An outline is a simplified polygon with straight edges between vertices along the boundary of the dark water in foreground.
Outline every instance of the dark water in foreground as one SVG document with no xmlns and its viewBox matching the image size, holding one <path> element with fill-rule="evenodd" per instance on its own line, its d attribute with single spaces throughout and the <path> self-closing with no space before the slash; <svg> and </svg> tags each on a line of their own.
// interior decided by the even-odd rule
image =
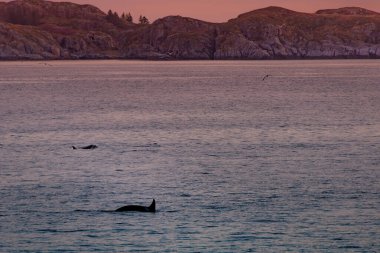
<svg viewBox="0 0 380 253">
<path fill-rule="evenodd" d="M 127 61 L 0 62 L 0 252 L 40 251 L 110 252 L 380 252 L 380 61 L 303 61 L 149 62 Z M 153 197 L 157 202 L 157 214 L 104 212 L 128 204 L 150 204 Z M 71 146 L 95 144 L 100 148 L 93 150 L 72 150 Z M 273 75 L 262 82 L 264 74 Z"/>
</svg>

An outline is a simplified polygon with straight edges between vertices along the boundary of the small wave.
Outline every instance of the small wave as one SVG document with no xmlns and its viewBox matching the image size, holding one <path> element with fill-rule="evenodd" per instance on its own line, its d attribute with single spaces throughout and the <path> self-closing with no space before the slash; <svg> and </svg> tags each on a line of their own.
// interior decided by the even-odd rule
<svg viewBox="0 0 380 253">
<path fill-rule="evenodd" d="M 54 229 L 39 229 L 35 231 L 38 231 L 36 232 L 47 233 L 56 233 L 61 231 Z"/>
<path fill-rule="evenodd" d="M 254 222 L 261 223 L 277 223 L 282 221 L 280 220 L 266 219 L 256 219 L 258 220 L 254 220 Z"/>
<path fill-rule="evenodd" d="M 45 233 L 70 233 L 85 232 L 89 230 L 86 230 L 82 229 L 66 230 L 50 229 L 39 229 L 37 230 L 36 231 L 36 232 Z"/>
<path fill-rule="evenodd" d="M 157 150 L 153 149 L 134 149 L 130 151 L 133 152 L 150 152 L 154 153 L 159 152 Z"/>
<path fill-rule="evenodd" d="M 150 143 L 152 144 L 139 145 L 135 145 L 131 147 L 135 150 L 152 150 L 148 148 L 152 148 L 156 149 L 161 147 L 162 146 L 157 143 Z"/>
<path fill-rule="evenodd" d="M 74 212 L 90 213 L 99 213 L 110 212 L 114 212 L 114 210 L 86 210 L 76 209 L 78 210 L 74 210 Z"/>
<path fill-rule="evenodd" d="M 341 246 L 338 248 L 343 249 L 360 249 L 361 247 L 360 246 L 352 245 L 344 245 L 346 246 Z"/>
</svg>

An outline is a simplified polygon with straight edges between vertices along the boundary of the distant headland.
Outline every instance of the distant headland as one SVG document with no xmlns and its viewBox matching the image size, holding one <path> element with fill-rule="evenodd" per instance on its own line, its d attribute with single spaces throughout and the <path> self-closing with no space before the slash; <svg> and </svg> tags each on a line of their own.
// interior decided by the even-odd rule
<svg viewBox="0 0 380 253">
<path fill-rule="evenodd" d="M 96 7 L 89 5 L 82 5 L 66 2 L 53 2 L 41 0 L 18 0 L 9 2 L 0 2 L 0 60 L 47 60 L 70 59 L 132 59 L 179 60 L 202 59 L 206 60 L 239 59 L 272 59 L 371 58 L 380 59 L 380 13 L 357 7 L 348 7 L 337 9 L 320 10 L 313 14 L 297 12 L 278 7 L 270 7 L 245 13 L 224 23 L 211 23 L 182 16 L 170 16 L 159 19 L 150 24 L 144 16 L 140 17 L 138 24 L 133 22 L 130 15 L 124 13 L 120 15 L 111 11 L 105 13 Z"/>
</svg>

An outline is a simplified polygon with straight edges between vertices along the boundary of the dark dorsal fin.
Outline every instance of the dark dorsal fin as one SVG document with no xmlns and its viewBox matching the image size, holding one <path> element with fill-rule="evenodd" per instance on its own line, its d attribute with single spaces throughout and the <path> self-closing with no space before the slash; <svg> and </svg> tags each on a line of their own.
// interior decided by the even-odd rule
<svg viewBox="0 0 380 253">
<path fill-rule="evenodd" d="M 153 199 L 153 200 L 150 206 L 149 205 L 149 209 L 151 212 L 155 212 L 155 208 L 156 210 L 155 205 L 155 199 Z"/>
</svg>

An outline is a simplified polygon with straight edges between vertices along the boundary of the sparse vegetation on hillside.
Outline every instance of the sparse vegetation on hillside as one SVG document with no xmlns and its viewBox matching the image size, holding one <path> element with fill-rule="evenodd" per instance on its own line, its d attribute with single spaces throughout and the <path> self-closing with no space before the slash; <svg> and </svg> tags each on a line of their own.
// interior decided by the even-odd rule
<svg viewBox="0 0 380 253">
<path fill-rule="evenodd" d="M 178 16 L 169 16 L 150 23 L 147 17 L 141 15 L 135 25 L 131 13 L 119 13 L 110 10 L 106 13 L 91 5 L 82 5 L 66 2 L 55 2 L 40 0 L 17 0 L 0 4 L 0 59 L 42 59 L 113 58 L 176 59 L 280 59 L 329 58 L 380 58 L 380 14 L 360 8 L 346 8 L 335 10 L 323 10 L 314 14 L 300 13 L 278 7 L 270 7 L 245 13 L 225 23 L 216 24 Z"/>
</svg>

